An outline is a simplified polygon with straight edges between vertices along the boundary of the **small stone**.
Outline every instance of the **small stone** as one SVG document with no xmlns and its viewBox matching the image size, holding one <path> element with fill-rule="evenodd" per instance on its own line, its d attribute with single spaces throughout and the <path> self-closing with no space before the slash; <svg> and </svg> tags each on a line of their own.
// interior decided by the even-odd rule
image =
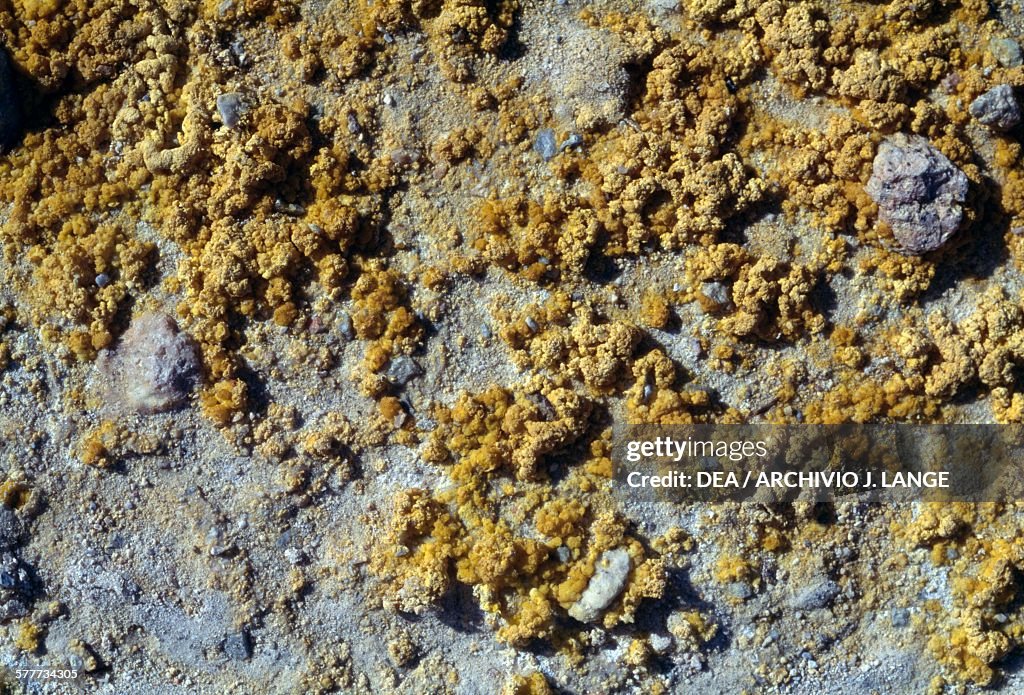
<svg viewBox="0 0 1024 695">
<path fill-rule="evenodd" d="M 387 372 L 387 378 L 394 384 L 400 386 L 404 386 L 413 379 L 423 374 L 422 368 L 410 357 L 402 355 L 392 360 Z"/>
<path fill-rule="evenodd" d="M 556 555 L 559 561 L 564 564 L 568 562 L 571 558 L 571 552 L 568 547 L 563 545 L 559 547 L 556 551 Z"/>
<path fill-rule="evenodd" d="M 940 86 L 946 94 L 952 94 L 961 83 L 962 82 L 962 78 L 958 72 L 951 72 L 944 77 L 940 83 Z"/>
<path fill-rule="evenodd" d="M 969 112 L 977 121 L 997 131 L 1003 132 L 1011 129 L 1020 123 L 1022 117 L 1020 107 L 1011 85 L 1003 84 L 995 87 L 980 95 L 970 104 Z"/>
<path fill-rule="evenodd" d="M 534 144 L 533 149 L 543 160 L 547 161 L 553 158 L 557 154 L 558 150 L 554 132 L 551 128 L 548 128 L 539 130 Z"/>
<path fill-rule="evenodd" d="M 535 405 L 544 421 L 552 421 L 557 419 L 557 412 L 548 398 L 541 393 L 531 393 L 526 395 L 526 399 Z"/>
<path fill-rule="evenodd" d="M 355 333 L 353 323 L 351 317 L 348 313 L 342 313 L 339 319 L 339 331 L 346 340 L 351 340 L 355 337 Z"/>
<path fill-rule="evenodd" d="M 989 49 L 992 54 L 1001 65 L 1006 68 L 1013 68 L 1021 66 L 1024 62 L 1020 46 L 1017 42 L 1009 38 L 993 38 L 989 44 Z"/>
<path fill-rule="evenodd" d="M 899 628 L 905 627 L 909 624 L 910 616 L 910 611 L 906 608 L 897 608 L 892 611 L 891 620 L 893 626 Z"/>
<path fill-rule="evenodd" d="M 107 273 L 100 273 L 95 277 L 94 281 L 96 285 L 100 288 L 104 288 L 110 285 L 112 281 L 110 277 Z"/>
<path fill-rule="evenodd" d="M 655 633 L 650 635 L 649 642 L 652 650 L 657 654 L 662 655 L 666 653 L 671 649 L 673 642 L 673 638 L 669 635 L 659 634 Z"/>
<path fill-rule="evenodd" d="M 753 589 L 745 582 L 732 582 L 728 584 L 727 589 L 728 593 L 738 599 L 742 600 L 746 600 L 753 596 Z"/>
<path fill-rule="evenodd" d="M 561 145 L 559 148 L 559 152 L 578 147 L 582 145 L 584 141 L 582 135 L 573 132 Z"/>
<path fill-rule="evenodd" d="M 841 592 L 841 588 L 838 583 L 826 577 L 822 577 L 797 593 L 790 602 L 791 607 L 804 610 L 822 609 L 831 605 Z"/>
<path fill-rule="evenodd" d="M 403 148 L 392 151 L 390 156 L 393 163 L 397 166 L 406 167 L 418 161 L 419 157 L 419 153 L 413 150 Z"/>
<path fill-rule="evenodd" d="M 239 93 L 232 92 L 219 95 L 216 100 L 216 105 L 223 124 L 228 128 L 233 129 L 237 127 L 240 122 L 242 116 L 246 113 L 247 109 L 246 105 Z"/>
<path fill-rule="evenodd" d="M 251 658 L 252 650 L 251 641 L 247 630 L 242 630 L 226 637 L 223 644 L 223 650 L 226 656 L 235 661 L 245 661 Z"/>
<path fill-rule="evenodd" d="M 0 153 L 5 152 L 15 144 L 22 132 L 22 119 L 21 106 L 16 91 L 9 57 L 4 49 L 0 46 Z"/>
<path fill-rule="evenodd" d="M 878 205 L 880 219 L 891 227 L 903 253 L 918 255 L 939 249 L 956 232 L 961 224 L 968 186 L 967 176 L 923 137 L 897 134 L 882 142 L 873 163 L 873 172 L 865 190 Z"/>
<path fill-rule="evenodd" d="M 568 610 L 569 615 L 577 620 L 585 623 L 594 622 L 609 605 L 615 600 L 625 587 L 632 565 L 628 552 L 623 547 L 603 552 L 596 565 L 595 571 L 582 595 Z"/>
<path fill-rule="evenodd" d="M 134 410 L 143 413 L 165 412 L 182 405 L 195 386 L 200 372 L 199 356 L 195 344 L 188 336 L 180 332 L 175 321 L 165 314 L 145 313 L 135 318 L 112 355 L 106 355 L 100 360 L 99 368 L 112 388 L 112 392 Z"/>
<path fill-rule="evenodd" d="M 723 283 L 716 281 L 702 283 L 701 288 L 702 293 L 714 307 L 719 308 L 729 305 L 731 301 L 730 297 L 729 288 Z"/>
</svg>

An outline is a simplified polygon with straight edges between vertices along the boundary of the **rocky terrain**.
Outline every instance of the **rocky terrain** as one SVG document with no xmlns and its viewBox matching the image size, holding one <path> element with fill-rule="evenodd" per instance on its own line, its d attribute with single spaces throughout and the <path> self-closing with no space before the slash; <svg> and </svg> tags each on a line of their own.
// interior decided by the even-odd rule
<svg viewBox="0 0 1024 695">
<path fill-rule="evenodd" d="M 0 470 L 0 691 L 39 693 L 950 693 L 1022 691 L 1024 509 L 1019 502 L 880 504 L 854 496 L 826 503 L 675 504 L 632 495 L 614 480 L 613 430 L 624 423 L 1019 423 L 1024 421 L 1024 172 L 1020 99 L 1024 96 L 1024 12 L 1009 0 L 792 1 L 706 0 L 166 0 L 3 0 L 0 12 Z"/>
</svg>

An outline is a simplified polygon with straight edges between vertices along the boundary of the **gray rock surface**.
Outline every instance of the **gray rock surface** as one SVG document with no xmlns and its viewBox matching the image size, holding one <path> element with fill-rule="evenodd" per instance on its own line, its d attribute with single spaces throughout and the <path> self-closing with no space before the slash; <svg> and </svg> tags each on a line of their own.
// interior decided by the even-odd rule
<svg viewBox="0 0 1024 695">
<path fill-rule="evenodd" d="M 997 131 L 1004 132 L 1013 128 L 1021 122 L 1021 110 L 1011 85 L 1002 84 L 989 90 L 976 98 L 969 107 L 970 114 L 979 122 Z"/>
<path fill-rule="evenodd" d="M 963 206 L 968 188 L 967 176 L 922 136 L 897 134 L 882 142 L 873 163 L 873 171 L 865 190 L 878 205 L 880 219 L 890 226 L 903 252 L 918 255 L 939 249 L 959 229 L 963 216 Z"/>
</svg>

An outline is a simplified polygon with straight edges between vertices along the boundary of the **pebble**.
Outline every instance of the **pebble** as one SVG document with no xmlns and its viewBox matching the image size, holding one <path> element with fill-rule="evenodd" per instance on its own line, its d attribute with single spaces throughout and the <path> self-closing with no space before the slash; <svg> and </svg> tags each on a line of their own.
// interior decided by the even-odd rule
<svg viewBox="0 0 1024 695">
<path fill-rule="evenodd" d="M 908 625 L 910 620 L 910 611 L 906 608 L 897 608 L 892 611 L 891 620 L 893 627 L 901 628 Z"/>
<path fill-rule="evenodd" d="M 547 161 L 553 158 L 558 152 L 554 131 L 549 128 L 538 130 L 533 149 L 543 160 Z"/>
<path fill-rule="evenodd" d="M 669 635 L 659 634 L 655 633 L 650 635 L 649 642 L 652 649 L 656 654 L 662 655 L 666 653 L 671 649 L 673 642 L 673 638 Z"/>
<path fill-rule="evenodd" d="M 0 152 L 6 151 L 15 144 L 22 131 L 22 121 L 21 106 L 16 92 L 10 60 L 4 49 L 0 47 Z"/>
<path fill-rule="evenodd" d="M 230 659 L 238 661 L 246 661 L 251 657 L 252 651 L 251 641 L 248 632 L 244 630 L 226 636 L 223 645 L 223 651 Z"/>
<path fill-rule="evenodd" d="M 247 111 L 247 107 L 240 94 L 235 92 L 232 92 L 219 95 L 216 99 L 216 106 L 223 124 L 230 129 L 236 128 L 240 122 L 241 118 Z"/>
<path fill-rule="evenodd" d="M 731 302 L 729 290 L 724 283 L 716 281 L 702 283 L 701 290 L 702 294 L 708 299 L 717 307 L 723 307 L 727 305 Z"/>
<path fill-rule="evenodd" d="M 873 163 L 873 171 L 865 190 L 879 206 L 879 217 L 891 227 L 902 252 L 913 255 L 920 255 L 940 248 L 959 228 L 963 215 L 962 205 L 966 199 L 968 184 L 967 176 L 922 136 L 897 134 L 882 142 Z"/>
<path fill-rule="evenodd" d="M 596 564 L 595 571 L 582 595 L 568 610 L 569 615 L 577 620 L 585 623 L 594 622 L 609 605 L 615 600 L 625 587 L 632 565 L 631 559 L 626 549 L 618 548 L 603 553 Z"/>
<path fill-rule="evenodd" d="M 97 286 L 101 288 L 104 288 L 110 285 L 112 281 L 110 277 L 107 273 L 100 273 L 95 277 L 94 281 Z"/>
<path fill-rule="evenodd" d="M 532 317 L 528 316 L 525 319 L 525 323 L 528 328 L 532 333 L 536 333 L 539 329 L 539 326 L 535 320 Z"/>
<path fill-rule="evenodd" d="M 992 54 L 1001 65 L 1006 68 L 1013 68 L 1021 66 L 1024 62 L 1020 46 L 1017 42 L 1009 38 L 993 38 L 989 44 L 989 49 Z"/>
<path fill-rule="evenodd" d="M 561 145 L 559 148 L 559 152 L 578 147 L 582 145 L 584 141 L 582 135 L 573 132 Z"/>
<path fill-rule="evenodd" d="M 960 74 L 956 72 L 952 72 L 945 76 L 940 83 L 940 86 L 946 94 L 953 94 L 953 93 L 962 81 Z"/>
<path fill-rule="evenodd" d="M 339 319 L 339 331 L 344 338 L 351 341 L 355 336 L 353 324 L 351 317 L 348 313 L 342 313 Z"/>
<path fill-rule="evenodd" d="M 745 582 L 737 582 L 728 583 L 727 590 L 729 594 L 741 600 L 746 600 L 753 596 L 752 588 Z"/>
<path fill-rule="evenodd" d="M 144 414 L 170 410 L 183 404 L 198 381 L 200 366 L 198 351 L 192 340 L 179 330 L 175 321 L 163 313 L 144 313 L 135 318 L 123 336 L 112 358 L 101 360 L 100 369 L 106 372 L 112 383 L 120 383 L 119 395 L 131 408 Z"/>
<path fill-rule="evenodd" d="M 825 577 L 819 578 L 795 595 L 790 602 L 791 607 L 799 609 L 809 610 L 826 608 L 834 602 L 841 592 L 841 588 L 838 583 Z"/>
<path fill-rule="evenodd" d="M 1012 87 L 1007 84 L 1001 84 L 991 89 L 977 97 L 969 106 L 969 112 L 976 120 L 994 130 L 1001 132 L 1008 131 L 1020 123 L 1022 117 L 1020 107 Z"/>
<path fill-rule="evenodd" d="M 403 387 L 413 379 L 422 375 L 424 371 L 413 358 L 403 355 L 392 360 L 386 375 L 389 381 L 396 385 Z"/>
<path fill-rule="evenodd" d="M 413 150 L 402 148 L 391 152 L 390 156 L 393 163 L 398 166 L 408 166 L 419 160 L 419 153 Z"/>
</svg>

